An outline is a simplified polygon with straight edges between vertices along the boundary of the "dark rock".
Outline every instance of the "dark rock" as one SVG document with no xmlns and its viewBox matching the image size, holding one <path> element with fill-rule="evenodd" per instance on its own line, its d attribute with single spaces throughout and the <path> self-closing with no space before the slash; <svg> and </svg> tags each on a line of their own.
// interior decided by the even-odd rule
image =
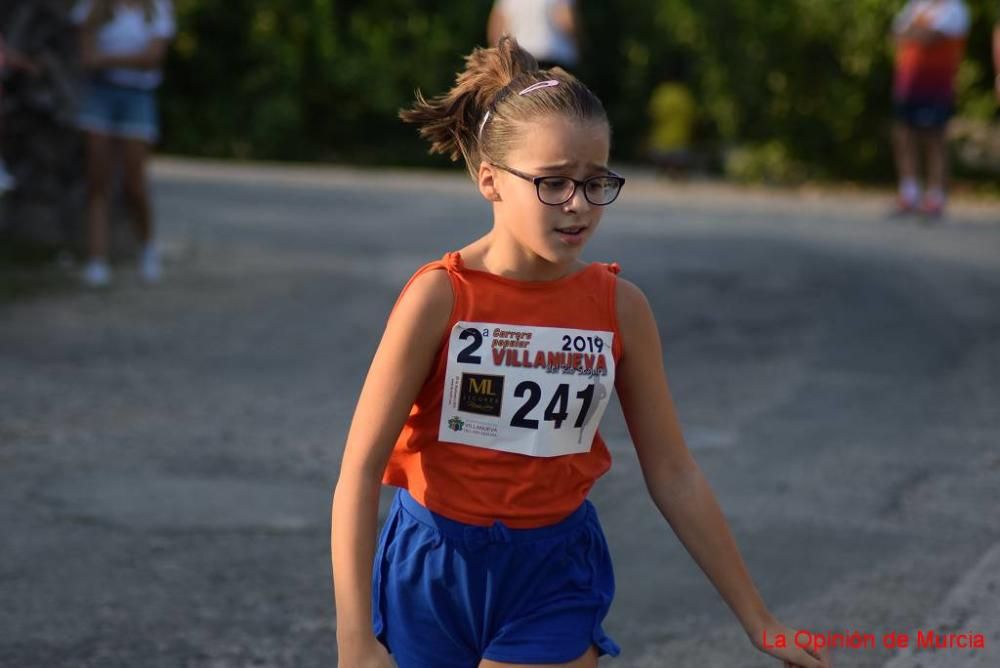
<svg viewBox="0 0 1000 668">
<path fill-rule="evenodd" d="M 78 39 L 76 29 L 69 17 L 70 3 L 60 0 L 5 0 L 0 7 L 0 29 L 9 48 L 20 53 L 36 66 L 35 72 L 8 69 L 4 72 L 0 97 L 0 152 L 18 185 L 0 200 L 0 242 L 38 244 L 82 255 L 84 246 L 85 162 L 83 138 L 75 123 L 82 77 L 78 61 Z M 130 255 L 136 245 L 119 206 L 112 217 L 111 256 Z"/>
</svg>

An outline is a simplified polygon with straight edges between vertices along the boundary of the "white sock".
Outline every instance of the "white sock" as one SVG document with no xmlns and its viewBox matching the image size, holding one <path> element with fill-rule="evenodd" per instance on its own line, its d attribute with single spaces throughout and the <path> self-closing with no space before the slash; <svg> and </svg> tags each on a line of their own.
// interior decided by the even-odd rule
<svg viewBox="0 0 1000 668">
<path fill-rule="evenodd" d="M 914 204 L 919 200 L 920 194 L 920 189 L 917 180 L 912 178 L 905 178 L 900 180 L 899 185 L 899 195 L 902 200 L 907 203 Z"/>
</svg>

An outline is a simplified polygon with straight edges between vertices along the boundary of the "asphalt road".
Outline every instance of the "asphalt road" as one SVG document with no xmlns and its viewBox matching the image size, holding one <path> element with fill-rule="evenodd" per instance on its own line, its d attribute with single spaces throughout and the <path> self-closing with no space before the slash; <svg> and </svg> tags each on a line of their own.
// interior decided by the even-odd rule
<svg viewBox="0 0 1000 668">
<path fill-rule="evenodd" d="M 329 500 L 354 402 L 387 314 L 405 279 L 422 263 L 464 245 L 488 229 L 488 208 L 462 176 L 233 166 L 161 160 L 155 171 L 156 209 L 167 254 L 166 283 L 147 289 L 122 265 L 114 289 L 98 294 L 72 290 L 0 308 L 0 666 L 333 667 L 336 655 L 328 544 Z M 661 325 L 667 372 L 690 447 L 718 495 L 758 587 L 782 621 L 818 631 L 882 634 L 927 629 L 990 633 L 987 652 L 1000 651 L 1000 611 L 982 608 L 983 578 L 994 577 L 1000 522 L 1000 206 L 958 201 L 944 224 L 884 220 L 882 198 L 864 193 L 787 193 L 701 185 L 671 186 L 635 174 L 584 257 L 621 263 L 624 275 L 645 290 Z M 624 648 L 621 657 L 600 663 L 630 668 L 671 666 L 778 666 L 751 647 L 736 621 L 650 502 L 618 408 L 611 406 L 601 427 L 615 464 L 592 492 L 610 543 L 618 579 L 617 598 L 604 628 Z M 882 648 L 836 652 L 837 666 L 907 668 L 922 660 Z M 986 654 L 954 649 L 923 653 L 924 666 L 986 666 Z"/>
</svg>

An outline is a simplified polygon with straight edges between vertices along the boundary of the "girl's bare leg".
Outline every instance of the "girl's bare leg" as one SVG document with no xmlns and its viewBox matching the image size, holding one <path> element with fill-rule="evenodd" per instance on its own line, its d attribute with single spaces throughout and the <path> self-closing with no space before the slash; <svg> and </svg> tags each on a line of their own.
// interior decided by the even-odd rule
<svg viewBox="0 0 1000 668">
<path fill-rule="evenodd" d="M 135 139 L 124 139 L 123 144 L 123 160 L 124 164 L 123 185 L 124 193 L 132 215 L 131 219 L 138 240 L 144 245 L 153 239 L 153 225 L 147 179 L 147 168 L 149 145 L 146 141 Z"/>
<path fill-rule="evenodd" d="M 916 133 L 904 123 L 896 122 L 892 129 L 894 156 L 899 185 L 899 192 L 900 204 L 908 206 L 915 206 L 919 195 L 919 188 L 917 179 L 918 165 L 918 145 Z"/>
<path fill-rule="evenodd" d="M 108 218 L 112 165 L 112 141 L 109 136 L 89 131 L 86 133 L 87 197 L 87 255 L 90 260 L 107 259 L 109 242 L 109 225 Z"/>
<path fill-rule="evenodd" d="M 928 194 L 939 194 L 943 197 L 945 191 L 947 179 L 947 146 L 945 129 L 928 131 L 925 135 L 927 162 L 927 170 L 928 174 L 927 185 Z"/>
</svg>

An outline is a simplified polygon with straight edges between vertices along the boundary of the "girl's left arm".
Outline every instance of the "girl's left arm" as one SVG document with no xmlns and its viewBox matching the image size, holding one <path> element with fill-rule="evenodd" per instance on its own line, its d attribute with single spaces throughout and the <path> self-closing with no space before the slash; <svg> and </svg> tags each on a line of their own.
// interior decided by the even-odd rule
<svg viewBox="0 0 1000 668">
<path fill-rule="evenodd" d="M 633 284 L 618 277 L 617 309 L 624 353 L 616 373 L 616 388 L 628 428 L 636 450 L 646 486 L 654 503 L 692 557 L 707 576 L 737 617 L 754 647 L 785 661 L 785 665 L 820 668 L 827 664 L 815 653 L 795 646 L 795 630 L 785 626 L 771 614 L 754 584 L 712 490 L 685 444 L 663 367 L 660 337 L 652 311 L 643 293 Z M 766 646 L 765 635 L 771 641 L 783 633 L 789 647 L 780 649 Z"/>
</svg>

